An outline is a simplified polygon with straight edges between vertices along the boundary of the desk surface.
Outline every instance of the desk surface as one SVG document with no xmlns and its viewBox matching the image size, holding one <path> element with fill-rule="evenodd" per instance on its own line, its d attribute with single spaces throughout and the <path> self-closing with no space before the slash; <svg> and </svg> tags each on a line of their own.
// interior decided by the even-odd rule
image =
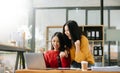
<svg viewBox="0 0 120 73">
<path fill-rule="evenodd" d="M 23 53 L 27 51 L 30 51 L 30 49 L 24 47 L 14 46 L 5 44 L 1 44 L 0 42 L 0 51 L 6 51 L 13 52 L 17 52 L 16 62 L 15 66 L 15 70 L 17 70 L 18 66 L 19 58 L 20 60 L 20 68 L 22 64 L 23 68 L 25 68 L 25 63 Z"/>
<path fill-rule="evenodd" d="M 0 51 L 10 51 L 14 52 L 19 51 L 24 51 L 22 52 L 26 51 L 30 51 L 30 49 L 21 47 L 9 45 L 3 44 L 0 43 Z"/>
<path fill-rule="evenodd" d="M 75 70 L 27 70 L 23 69 L 25 70 L 16 70 L 16 73 L 120 73 L 120 72 L 103 72 L 91 71 L 87 71 Z"/>
</svg>

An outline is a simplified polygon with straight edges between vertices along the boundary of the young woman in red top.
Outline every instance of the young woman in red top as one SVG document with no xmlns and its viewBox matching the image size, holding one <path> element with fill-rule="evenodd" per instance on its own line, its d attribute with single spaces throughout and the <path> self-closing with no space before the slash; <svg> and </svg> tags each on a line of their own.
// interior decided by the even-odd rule
<svg viewBox="0 0 120 73">
<path fill-rule="evenodd" d="M 44 54 L 46 65 L 48 68 L 55 68 L 62 67 L 63 68 L 70 67 L 70 61 L 69 57 L 64 57 L 60 56 L 60 53 L 65 52 L 64 43 L 64 38 L 62 33 L 60 32 L 56 32 L 52 37 L 51 42 L 51 46 L 52 44 L 51 49 L 51 50 L 46 51 Z"/>
</svg>

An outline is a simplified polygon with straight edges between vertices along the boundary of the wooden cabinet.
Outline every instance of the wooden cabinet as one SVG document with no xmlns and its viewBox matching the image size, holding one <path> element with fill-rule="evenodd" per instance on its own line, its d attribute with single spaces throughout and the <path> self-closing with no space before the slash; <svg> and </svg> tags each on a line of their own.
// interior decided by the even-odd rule
<svg viewBox="0 0 120 73">
<path fill-rule="evenodd" d="M 103 57 L 104 53 L 103 51 L 104 47 L 104 29 L 102 25 L 96 26 L 90 26 L 86 25 L 84 26 L 80 26 L 81 30 L 80 31 L 84 32 L 84 33 L 88 39 L 90 44 L 90 49 L 94 56 L 96 63 L 101 63 L 101 65 L 104 65 L 104 55 Z M 57 31 L 63 32 L 62 31 L 62 26 L 47 26 L 46 33 L 46 47 L 47 49 L 50 48 L 51 44 L 50 39 L 51 41 L 51 36 Z"/>
</svg>

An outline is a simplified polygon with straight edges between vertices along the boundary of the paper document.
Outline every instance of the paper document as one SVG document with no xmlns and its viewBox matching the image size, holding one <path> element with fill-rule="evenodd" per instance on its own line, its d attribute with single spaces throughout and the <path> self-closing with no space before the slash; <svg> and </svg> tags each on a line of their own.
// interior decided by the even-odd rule
<svg viewBox="0 0 120 73">
<path fill-rule="evenodd" d="M 119 71 L 120 73 L 120 67 L 118 66 L 106 66 L 104 67 L 91 67 L 91 70 L 94 71 L 109 71 L 107 72 L 111 71 L 109 72 L 113 71 L 117 71 L 118 72 Z"/>
</svg>

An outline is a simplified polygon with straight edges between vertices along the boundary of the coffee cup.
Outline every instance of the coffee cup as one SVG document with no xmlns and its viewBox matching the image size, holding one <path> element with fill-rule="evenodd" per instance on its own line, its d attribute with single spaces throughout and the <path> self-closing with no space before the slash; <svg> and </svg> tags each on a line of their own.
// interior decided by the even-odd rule
<svg viewBox="0 0 120 73">
<path fill-rule="evenodd" d="M 83 71 L 87 71 L 88 67 L 88 62 L 86 61 L 81 61 L 81 70 Z"/>
</svg>

